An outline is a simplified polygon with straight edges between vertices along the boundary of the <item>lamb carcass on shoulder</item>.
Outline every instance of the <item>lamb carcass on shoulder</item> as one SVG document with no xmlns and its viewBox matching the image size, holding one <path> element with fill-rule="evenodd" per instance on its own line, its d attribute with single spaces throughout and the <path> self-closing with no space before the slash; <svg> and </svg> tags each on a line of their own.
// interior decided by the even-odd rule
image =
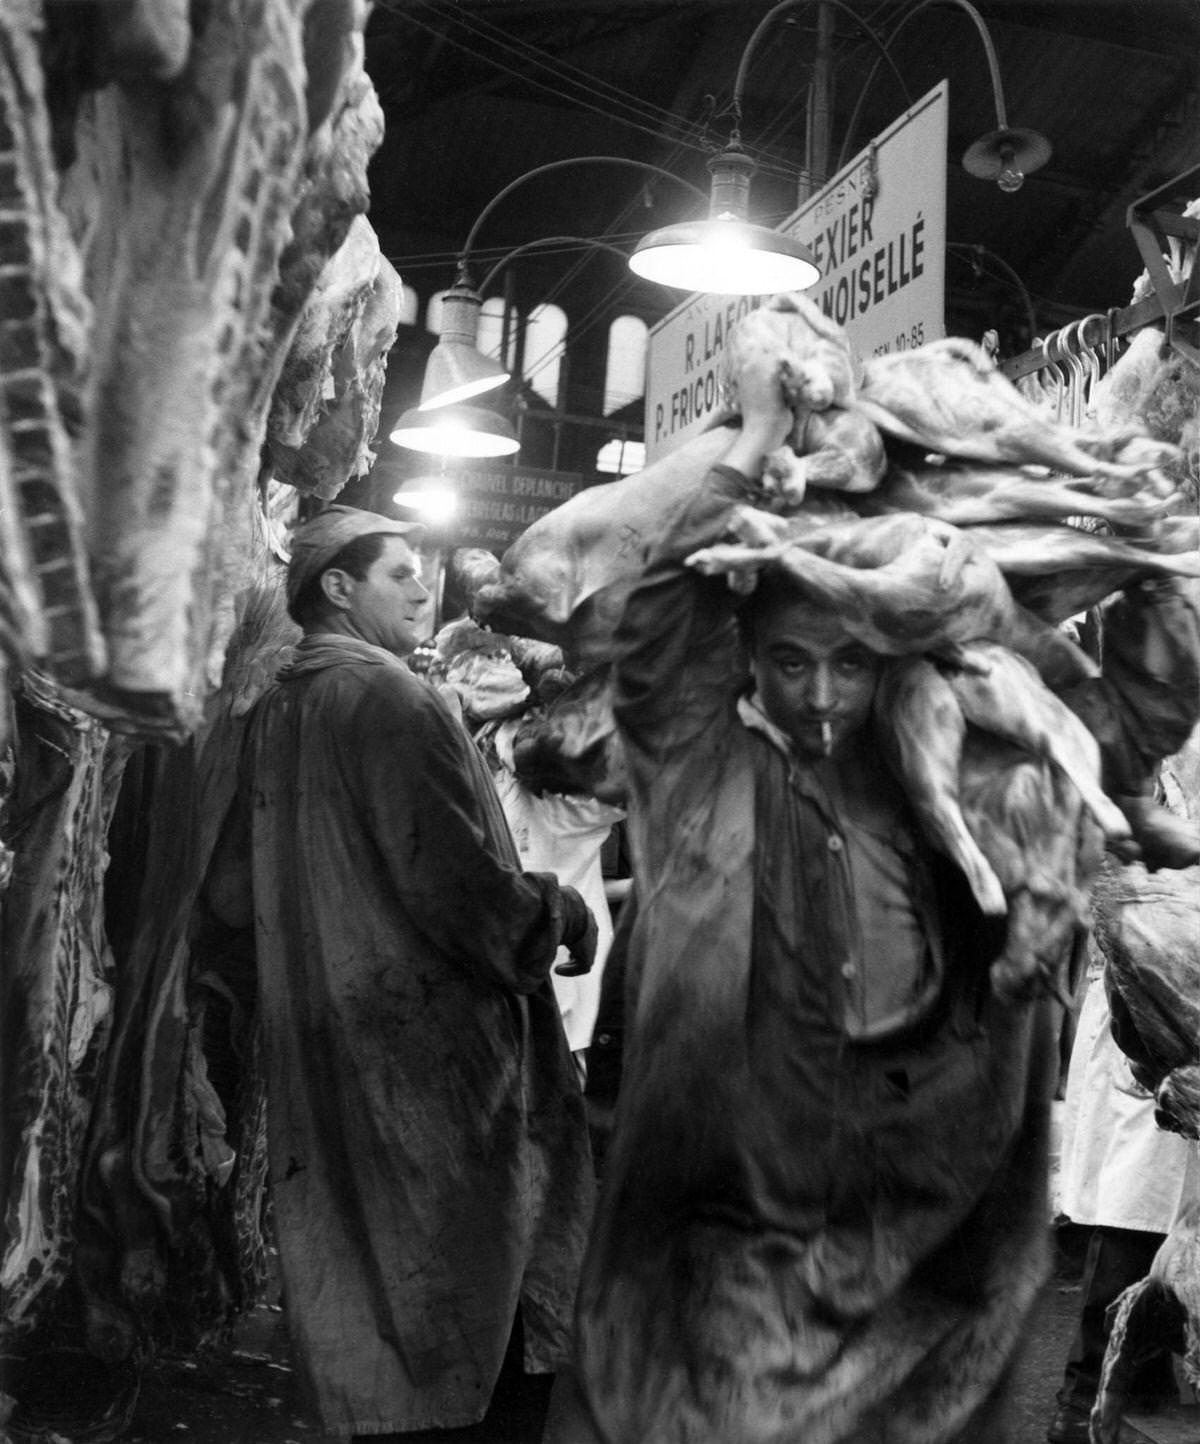
<svg viewBox="0 0 1200 1444">
<path fill-rule="evenodd" d="M 735 433 L 733 427 L 724 426 L 697 436 L 642 471 L 619 481 L 585 489 L 529 526 L 504 553 L 499 579 L 479 586 L 474 607 L 477 618 L 498 630 L 559 644 L 584 670 L 609 659 L 612 636 L 633 583 L 640 576 L 652 543 L 664 534 L 675 511 L 687 502 L 710 468 L 726 453 Z"/>
<path fill-rule="evenodd" d="M 788 440 L 768 458 L 765 477 L 767 488 L 786 510 L 801 505 L 809 485 L 850 492 L 870 491 L 877 485 L 887 465 L 881 434 L 872 420 L 852 404 L 863 375 L 863 367 L 850 345 L 846 332 L 807 297 L 798 293 L 775 296 L 743 318 L 730 334 L 722 359 L 722 397 L 735 412 L 740 403 L 740 375 L 746 365 L 765 354 L 778 371 L 785 400 L 795 419 Z"/>
<path fill-rule="evenodd" d="M 1049 421 L 1000 373 L 980 346 L 964 338 L 952 337 L 911 350 L 868 359 L 865 380 L 853 402 L 884 434 L 948 456 L 991 463 L 1041 464 L 1074 475 L 1124 479 L 1148 474 L 1177 460 L 1179 448 L 1167 443 L 1156 443 L 1135 431 L 1091 433 Z M 1158 483 L 1165 497 L 1175 488 L 1165 477 Z"/>
<path fill-rule="evenodd" d="M 992 734 L 970 729 L 963 750 L 959 778 L 960 803 L 969 829 L 1002 885 L 1008 905 L 1004 948 L 991 965 L 992 986 L 1001 997 L 1020 1000 L 1047 994 L 1065 998 L 1064 977 L 1075 948 L 1091 922 L 1090 893 L 1103 859 L 1103 835 L 1068 776 L 1046 758 L 1038 758 Z"/>
<path fill-rule="evenodd" d="M 1016 599 L 1047 621 L 1059 623 L 1140 579 L 1200 576 L 1200 555 L 1190 518 L 1170 518 L 1186 525 L 1170 529 L 1167 548 L 1154 536 L 1144 543 L 1072 527 L 1013 521 L 1000 524 L 970 526 L 969 536 L 999 565 Z M 1180 543 L 1192 542 L 1191 550 L 1173 550 Z"/>
<path fill-rule="evenodd" d="M 976 641 L 963 645 L 960 666 L 939 666 L 923 655 L 901 659 L 884 671 L 876 701 L 877 726 L 898 775 L 932 842 L 959 863 L 983 912 L 1003 915 L 1008 906 L 1004 890 L 961 809 L 960 774 L 968 724 L 979 732 L 1017 744 L 1034 757 L 1047 759 L 1069 779 L 1109 841 L 1127 842 L 1131 833 L 1125 816 L 1100 788 L 1100 749 L 1081 721 L 1046 687 L 1030 664 L 998 644 Z"/>
<path fill-rule="evenodd" d="M 687 561 L 704 575 L 724 574 L 743 579 L 769 567 L 785 574 L 801 593 L 837 611 L 848 631 L 871 650 L 893 657 L 931 651 L 953 658 L 960 644 L 985 637 L 1001 641 L 1030 658 L 1052 686 L 1094 675 L 1096 666 L 1065 636 L 1015 603 L 1000 570 L 965 531 L 927 517 L 901 513 L 877 518 L 842 518 L 798 527 L 791 536 L 767 545 L 719 544 L 695 552 Z"/>
<path fill-rule="evenodd" d="M 893 460 L 879 486 L 862 501 L 865 510 L 916 512 L 963 527 L 991 523 L 1056 521 L 1075 516 L 1092 516 L 1125 527 L 1143 527 L 1165 516 L 1169 505 L 1157 487 L 1146 485 L 1140 477 L 1131 478 L 1121 487 L 1097 486 L 1091 477 L 1068 478 L 1034 474 L 1019 467 L 936 459 L 919 466 Z"/>
</svg>

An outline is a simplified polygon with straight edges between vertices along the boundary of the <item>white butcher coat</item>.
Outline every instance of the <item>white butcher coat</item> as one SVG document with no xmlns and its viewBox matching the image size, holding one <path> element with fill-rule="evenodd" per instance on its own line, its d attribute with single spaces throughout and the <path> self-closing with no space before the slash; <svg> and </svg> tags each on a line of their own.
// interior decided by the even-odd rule
<svg viewBox="0 0 1200 1444">
<path fill-rule="evenodd" d="M 1184 1203 L 1200 1197 L 1200 1144 L 1160 1129 L 1154 1123 L 1154 1099 L 1134 1079 L 1128 1062 L 1112 1037 L 1102 968 L 1093 963 L 1072 1049 L 1064 1109 L 1061 1172 L 1061 1211 L 1074 1222 L 1166 1234 Z"/>
</svg>

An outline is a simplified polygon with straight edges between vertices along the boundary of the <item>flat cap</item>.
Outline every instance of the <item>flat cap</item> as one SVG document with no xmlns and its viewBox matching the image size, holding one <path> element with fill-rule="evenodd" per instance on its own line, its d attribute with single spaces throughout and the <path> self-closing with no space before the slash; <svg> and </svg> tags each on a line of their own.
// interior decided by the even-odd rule
<svg viewBox="0 0 1200 1444">
<path fill-rule="evenodd" d="M 301 527 L 293 535 L 286 584 L 287 602 L 291 605 L 307 583 L 325 569 L 343 547 L 358 537 L 376 534 L 403 536 L 411 542 L 418 541 L 424 529 L 422 523 L 397 521 L 377 513 L 334 503 Z"/>
</svg>

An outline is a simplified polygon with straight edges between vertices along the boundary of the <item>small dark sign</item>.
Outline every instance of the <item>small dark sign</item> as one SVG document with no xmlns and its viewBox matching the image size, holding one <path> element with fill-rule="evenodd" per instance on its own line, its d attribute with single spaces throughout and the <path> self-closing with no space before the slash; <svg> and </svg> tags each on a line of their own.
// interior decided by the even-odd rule
<svg viewBox="0 0 1200 1444">
<path fill-rule="evenodd" d="M 500 554 L 531 524 L 582 489 L 581 474 L 508 465 L 470 466 L 456 471 L 455 484 L 460 497 L 453 542 L 456 547 L 479 547 Z"/>
</svg>

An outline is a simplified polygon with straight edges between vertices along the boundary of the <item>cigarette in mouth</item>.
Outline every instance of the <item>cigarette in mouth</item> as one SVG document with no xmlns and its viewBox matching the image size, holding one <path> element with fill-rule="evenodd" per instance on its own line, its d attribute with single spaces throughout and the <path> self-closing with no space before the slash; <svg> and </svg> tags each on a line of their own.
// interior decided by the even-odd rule
<svg viewBox="0 0 1200 1444">
<path fill-rule="evenodd" d="M 823 720 L 820 725 L 821 731 L 821 740 L 823 753 L 827 756 L 831 755 L 833 738 L 831 723 L 827 720 Z"/>
</svg>

